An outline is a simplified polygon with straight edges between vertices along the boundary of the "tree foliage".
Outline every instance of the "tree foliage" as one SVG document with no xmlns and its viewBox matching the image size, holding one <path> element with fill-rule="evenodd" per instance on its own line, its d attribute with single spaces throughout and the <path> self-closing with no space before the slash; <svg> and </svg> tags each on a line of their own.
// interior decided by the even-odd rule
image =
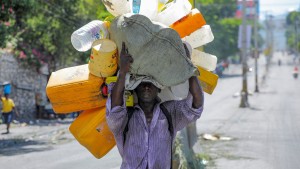
<svg viewBox="0 0 300 169">
<path fill-rule="evenodd" d="M 235 18 L 235 14 L 237 6 L 236 0 L 196 0 L 200 5 L 200 10 L 206 20 L 208 25 L 210 25 L 215 38 L 213 42 L 210 43 L 205 46 L 205 51 L 213 54 L 217 56 L 219 60 L 225 59 L 228 57 L 236 55 L 239 51 L 238 47 L 238 31 L 239 27 L 243 20 Z M 258 46 L 262 45 L 263 41 L 261 35 L 258 35 Z M 248 20 L 247 23 L 253 26 L 253 20 Z M 254 42 L 252 39 L 252 46 L 254 46 Z M 258 29 L 262 28 L 258 24 Z"/>
<path fill-rule="evenodd" d="M 286 20 L 287 26 L 286 37 L 289 50 L 296 52 L 300 52 L 300 40 L 299 42 L 300 34 L 300 12 L 294 11 L 292 12 L 291 12 L 287 15 Z"/>
<path fill-rule="evenodd" d="M 85 24 L 93 20 L 104 20 L 104 18 L 110 15 L 106 10 L 100 0 L 67 0 L 63 1 L 59 0 L 2 0 L 0 5 L 2 6 L 0 14 L 0 47 L 4 48 L 10 46 L 19 60 L 26 65 L 38 67 L 45 63 L 49 63 L 53 71 L 59 67 L 65 67 L 74 64 L 86 63 L 90 52 L 80 53 L 73 48 L 70 41 L 70 37 L 73 32 Z"/>
<path fill-rule="evenodd" d="M 235 18 L 236 4 L 236 0 L 196 0 L 200 5 L 200 10 L 204 17 L 208 25 L 210 25 L 214 36 L 214 41 L 208 44 L 204 48 L 206 52 L 216 55 L 220 61 L 230 56 L 236 55 L 238 51 L 237 44 L 238 32 L 238 28 L 241 23 L 241 20 Z"/>
</svg>

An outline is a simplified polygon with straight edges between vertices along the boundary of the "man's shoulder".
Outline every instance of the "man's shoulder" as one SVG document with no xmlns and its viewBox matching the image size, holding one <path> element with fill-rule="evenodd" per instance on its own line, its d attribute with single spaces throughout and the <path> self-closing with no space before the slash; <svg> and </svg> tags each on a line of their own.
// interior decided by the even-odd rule
<svg viewBox="0 0 300 169">
<path fill-rule="evenodd" d="M 14 104 L 14 103 L 13 99 L 10 99 L 9 97 L 8 101 L 12 104 Z"/>
<path fill-rule="evenodd" d="M 163 102 L 159 105 L 162 106 L 168 107 L 168 106 L 176 104 L 177 100 L 170 100 L 168 101 Z"/>
</svg>

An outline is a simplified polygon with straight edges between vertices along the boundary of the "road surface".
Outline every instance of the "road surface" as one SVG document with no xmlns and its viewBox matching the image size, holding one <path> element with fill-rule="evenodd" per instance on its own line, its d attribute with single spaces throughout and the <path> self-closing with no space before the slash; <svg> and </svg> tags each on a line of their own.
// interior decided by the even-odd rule
<svg viewBox="0 0 300 169">
<path fill-rule="evenodd" d="M 200 142 L 202 149 L 201 153 L 210 157 L 208 168 L 227 169 L 298 169 L 300 165 L 300 161 L 298 158 L 300 155 L 300 122 L 300 79 L 295 80 L 292 76 L 293 65 L 292 64 L 292 57 L 283 57 L 283 62 L 282 66 L 277 66 L 277 59 L 282 56 L 278 53 L 276 53 L 273 60 L 274 62 L 264 82 L 260 81 L 260 93 L 255 93 L 249 97 L 250 108 L 239 108 L 240 98 L 233 94 L 241 89 L 242 82 L 240 77 L 236 77 L 221 79 L 217 89 L 213 96 L 207 96 L 205 101 L 205 111 L 202 117 L 197 123 L 198 134 L 202 135 L 206 133 L 213 135 L 229 137 L 234 140 L 229 141 L 223 141 L 219 140 L 215 141 L 201 139 Z M 248 77 L 248 85 L 250 91 L 254 91 L 254 77 L 252 72 Z M 261 75 L 265 70 L 261 66 L 260 71 Z M 263 63 L 262 59 L 259 63 Z"/>
</svg>

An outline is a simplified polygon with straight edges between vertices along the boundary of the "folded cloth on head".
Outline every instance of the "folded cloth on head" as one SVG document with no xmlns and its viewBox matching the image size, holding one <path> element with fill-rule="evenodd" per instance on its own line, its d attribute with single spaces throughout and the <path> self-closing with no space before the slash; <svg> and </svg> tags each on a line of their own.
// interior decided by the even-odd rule
<svg viewBox="0 0 300 169">
<path fill-rule="evenodd" d="M 199 74 L 198 69 L 193 64 L 189 58 L 187 58 L 186 52 L 181 39 L 176 31 L 162 24 L 153 22 L 148 18 L 142 15 L 134 14 L 136 15 L 126 14 L 116 17 L 112 22 L 109 30 L 111 39 L 116 43 L 120 53 L 122 46 L 122 42 L 125 42 L 126 46 L 134 61 L 131 65 L 130 73 L 137 75 L 143 75 L 150 76 L 163 86 L 173 86 L 184 82 L 192 76 L 198 76 Z"/>
<path fill-rule="evenodd" d="M 189 91 L 189 82 L 187 81 L 178 85 L 169 87 L 164 87 L 166 88 L 162 89 L 160 93 L 158 93 L 158 96 L 161 100 L 161 102 L 164 102 L 172 100 L 182 100 L 186 98 L 187 98 Z"/>
<path fill-rule="evenodd" d="M 149 82 L 156 86 L 157 88 L 161 89 L 161 91 L 158 95 L 162 102 L 173 100 L 181 100 L 186 98 L 188 94 L 189 90 L 189 85 L 188 81 L 185 82 L 175 86 L 167 87 L 163 86 L 160 84 L 155 80 L 152 77 L 143 75 L 134 75 L 127 73 L 125 79 L 125 90 L 134 90 L 140 83 L 145 82 Z"/>
</svg>

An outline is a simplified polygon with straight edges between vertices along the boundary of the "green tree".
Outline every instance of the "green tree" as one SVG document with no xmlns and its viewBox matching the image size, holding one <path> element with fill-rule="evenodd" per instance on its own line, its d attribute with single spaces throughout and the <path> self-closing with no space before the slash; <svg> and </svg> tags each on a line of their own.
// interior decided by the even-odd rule
<svg viewBox="0 0 300 169">
<path fill-rule="evenodd" d="M 236 0 L 196 0 L 197 4 L 200 4 L 200 10 L 206 20 L 207 24 L 210 25 L 215 38 L 214 41 L 208 44 L 204 48 L 206 52 L 213 54 L 217 56 L 219 61 L 228 57 L 237 55 L 239 51 L 238 47 L 238 33 L 239 27 L 243 20 L 235 18 L 235 14 L 237 6 Z M 261 35 L 258 35 L 258 46 L 262 45 L 263 41 Z M 253 20 L 249 20 L 247 23 L 253 25 Z M 252 47 L 254 43 L 252 39 Z M 260 25 L 258 29 L 262 28 Z"/>
<path fill-rule="evenodd" d="M 71 45 L 70 38 L 72 32 L 87 23 L 95 19 L 104 20 L 104 18 L 110 15 L 106 10 L 102 3 L 96 0 L 70 0 L 66 1 L 56 0 L 50 0 L 46 1 L 42 0 L 2 0 L 1 3 L 2 7 L 0 19 L 0 27 L 1 47 L 9 47 L 13 49 L 17 58 L 26 65 L 34 66 L 38 67 L 45 63 L 50 64 L 52 71 L 59 67 L 64 67 L 72 65 L 85 63 L 89 57 L 90 51 L 82 53 L 75 50 Z"/>
<path fill-rule="evenodd" d="M 237 44 L 238 32 L 238 28 L 241 23 L 241 20 L 235 18 L 236 4 L 236 0 L 198 0 L 196 1 L 200 6 L 200 10 L 204 17 L 208 25 L 210 25 L 214 36 L 214 41 L 208 44 L 204 48 L 204 50 L 209 53 L 216 55 L 219 61 L 220 60 L 224 59 L 230 56 L 236 55 L 238 52 Z"/>
<path fill-rule="evenodd" d="M 294 11 L 292 12 L 291 12 L 287 15 L 286 20 L 287 26 L 286 37 L 289 50 L 296 52 L 300 52 L 300 44 L 299 40 L 300 36 L 300 12 Z"/>
</svg>

